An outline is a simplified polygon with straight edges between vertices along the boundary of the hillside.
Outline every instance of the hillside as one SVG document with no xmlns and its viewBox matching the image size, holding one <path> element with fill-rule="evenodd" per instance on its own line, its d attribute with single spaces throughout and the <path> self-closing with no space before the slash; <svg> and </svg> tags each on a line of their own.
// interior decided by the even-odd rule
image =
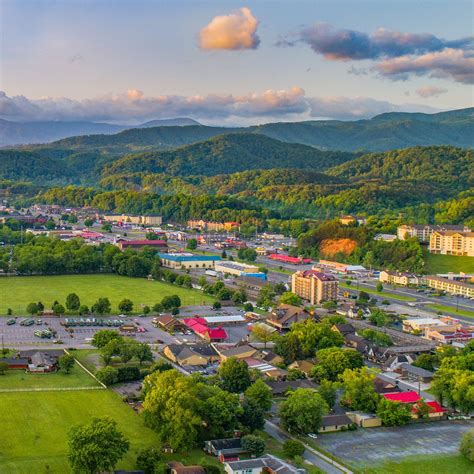
<svg viewBox="0 0 474 474">
<path fill-rule="evenodd" d="M 323 152 L 308 146 L 284 143 L 267 137 L 250 134 L 237 133 L 218 136 L 205 141 L 168 151 L 141 153 L 126 156 L 105 167 L 104 176 L 129 173 L 165 173 L 176 176 L 183 175 L 202 175 L 209 176 L 219 174 L 225 174 L 255 169 L 285 168 L 308 169 L 319 171 L 354 158 L 353 154 L 341 152 Z"/>
</svg>

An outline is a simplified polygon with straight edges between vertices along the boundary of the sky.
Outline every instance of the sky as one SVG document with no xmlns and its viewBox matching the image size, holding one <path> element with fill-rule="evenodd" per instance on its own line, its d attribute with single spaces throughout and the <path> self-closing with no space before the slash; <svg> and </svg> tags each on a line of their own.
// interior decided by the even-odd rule
<svg viewBox="0 0 474 474">
<path fill-rule="evenodd" d="M 272 121 L 290 121 L 326 118 L 348 120 L 366 118 L 388 111 L 414 111 L 431 112 L 473 106 L 474 60 L 473 1 L 443 0 L 263 0 L 255 1 L 207 0 L 0 0 L 0 118 L 17 121 L 60 120 L 84 120 L 133 124 L 148 120 L 181 116 L 191 117 L 205 124 L 242 125 Z"/>
</svg>

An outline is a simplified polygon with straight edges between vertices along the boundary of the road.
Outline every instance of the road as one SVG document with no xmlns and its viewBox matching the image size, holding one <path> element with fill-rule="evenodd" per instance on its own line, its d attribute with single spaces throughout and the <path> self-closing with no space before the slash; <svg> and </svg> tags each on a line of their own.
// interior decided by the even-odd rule
<svg viewBox="0 0 474 474">
<path fill-rule="evenodd" d="M 311 464 L 312 464 L 328 474 L 339 474 L 344 473 L 349 474 L 353 472 L 348 469 L 337 464 L 337 463 L 321 453 L 320 453 L 305 443 L 304 443 L 306 450 L 303 455 L 304 459 Z M 293 439 L 293 438 L 276 425 L 267 420 L 265 423 L 265 432 L 278 441 L 282 443 L 289 439 Z"/>
</svg>

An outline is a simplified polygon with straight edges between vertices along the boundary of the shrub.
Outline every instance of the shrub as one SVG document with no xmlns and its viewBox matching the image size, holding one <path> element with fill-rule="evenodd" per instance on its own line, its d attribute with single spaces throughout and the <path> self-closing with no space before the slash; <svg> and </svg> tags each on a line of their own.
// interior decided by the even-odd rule
<svg viewBox="0 0 474 474">
<path fill-rule="evenodd" d="M 136 467 L 146 473 L 144 474 L 153 474 L 158 464 L 161 459 L 160 451 L 153 447 L 141 448 L 137 454 Z"/>
<path fill-rule="evenodd" d="M 283 452 L 285 456 L 291 459 L 293 459 L 297 456 L 302 456 L 305 450 L 304 444 L 299 441 L 291 439 L 288 440 L 283 443 Z"/>
<path fill-rule="evenodd" d="M 133 381 L 140 380 L 141 378 L 140 370 L 138 366 L 126 366 L 122 367 L 117 368 L 117 382 L 128 382 Z"/>
<path fill-rule="evenodd" d="M 114 384 L 118 382 L 118 370 L 115 368 L 107 366 L 97 371 L 96 376 L 99 381 L 108 386 Z"/>
<path fill-rule="evenodd" d="M 469 460 L 474 462 L 474 430 L 470 430 L 472 431 L 467 432 L 462 436 L 461 441 L 460 448 L 459 448 L 462 455 Z"/>
</svg>

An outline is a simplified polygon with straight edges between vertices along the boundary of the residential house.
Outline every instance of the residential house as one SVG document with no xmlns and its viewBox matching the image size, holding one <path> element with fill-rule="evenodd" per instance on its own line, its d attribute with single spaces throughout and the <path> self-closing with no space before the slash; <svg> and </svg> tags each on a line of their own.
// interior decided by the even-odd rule
<svg viewBox="0 0 474 474">
<path fill-rule="evenodd" d="M 265 349 L 260 351 L 253 356 L 254 358 L 265 362 L 272 365 L 279 365 L 283 363 L 284 359 L 279 355 L 271 351 Z"/>
<path fill-rule="evenodd" d="M 230 348 L 226 348 L 223 350 L 218 349 L 222 363 L 230 358 L 243 359 L 254 357 L 258 352 L 258 350 L 251 346 L 247 344 L 239 345 Z"/>
<path fill-rule="evenodd" d="M 434 376 L 434 373 L 425 369 L 418 367 L 414 366 L 409 363 L 402 363 L 397 370 L 397 372 L 401 373 L 402 378 L 427 383 L 431 382 Z"/>
<path fill-rule="evenodd" d="M 346 215 L 341 217 L 340 216 L 339 220 L 342 225 L 349 225 L 354 224 L 365 225 L 367 220 L 363 217 L 358 216 L 354 215 Z"/>
<path fill-rule="evenodd" d="M 291 363 L 288 367 L 288 369 L 296 369 L 304 373 L 306 377 L 310 377 L 311 375 L 312 370 L 316 364 L 313 361 L 309 360 L 298 360 Z"/>
<path fill-rule="evenodd" d="M 375 391 L 380 394 L 399 392 L 400 390 L 397 384 L 391 381 L 388 381 L 377 376 L 374 380 L 374 383 Z"/>
<path fill-rule="evenodd" d="M 355 328 L 352 324 L 346 323 L 342 323 L 344 324 L 335 324 L 330 328 L 334 331 L 339 333 L 344 337 L 349 334 L 353 334 L 357 333 Z"/>
<path fill-rule="evenodd" d="M 383 365 L 383 369 L 386 371 L 391 371 L 391 372 L 395 371 L 403 364 L 410 364 L 413 362 L 413 358 L 409 355 L 405 354 L 397 354 L 388 358 L 386 362 Z"/>
<path fill-rule="evenodd" d="M 398 239 L 397 235 L 393 234 L 379 233 L 374 236 L 374 240 L 379 241 L 392 242 Z"/>
<path fill-rule="evenodd" d="M 301 468 L 297 468 L 270 454 L 267 454 L 259 458 L 229 462 L 224 463 L 224 469 L 227 474 L 305 474 L 306 470 Z"/>
<path fill-rule="evenodd" d="M 411 404 L 415 403 L 419 401 L 421 397 L 417 392 L 413 391 L 406 391 L 404 392 L 384 393 L 382 396 L 388 400 L 406 404 Z"/>
<path fill-rule="evenodd" d="M 389 400 L 395 401 L 400 403 L 412 405 L 412 418 L 417 419 L 420 417 L 418 411 L 418 405 L 421 401 L 421 398 L 416 391 L 410 391 L 406 392 L 392 393 L 383 394 L 383 397 Z M 425 402 L 430 408 L 430 413 L 427 415 L 429 420 L 440 419 L 446 416 L 447 410 L 442 407 L 438 402 L 434 401 Z"/>
<path fill-rule="evenodd" d="M 284 395 L 290 391 L 295 390 L 299 388 L 312 389 L 317 389 L 317 385 L 313 382 L 304 378 L 299 380 L 295 380 L 269 381 L 265 381 L 266 384 L 272 391 L 273 396 L 277 396 Z"/>
<path fill-rule="evenodd" d="M 53 372 L 57 370 L 58 366 L 58 358 L 45 352 L 36 351 L 29 359 L 28 371 L 32 373 L 44 373 Z"/>
<path fill-rule="evenodd" d="M 152 324 L 156 327 L 158 327 L 168 332 L 183 331 L 187 329 L 187 326 L 183 322 L 176 318 L 171 315 L 162 315 L 164 316 L 159 316 L 152 319 Z"/>
<path fill-rule="evenodd" d="M 208 453 L 217 457 L 218 457 L 221 462 L 233 461 L 237 461 L 242 454 L 246 454 L 247 452 L 242 446 L 242 442 L 241 438 L 230 438 L 226 439 L 220 439 L 205 441 L 204 450 Z"/>
<path fill-rule="evenodd" d="M 296 306 L 285 304 L 281 304 L 272 310 L 273 311 L 268 315 L 267 319 L 267 323 L 275 327 L 280 330 L 288 330 L 292 324 L 296 322 L 300 322 L 310 318 L 310 315 L 302 308 Z"/>
<path fill-rule="evenodd" d="M 444 408 L 436 401 L 428 401 L 424 403 L 426 403 L 431 411 L 426 415 L 429 420 L 438 420 L 446 418 L 448 410 Z M 418 419 L 423 415 L 419 413 L 419 404 L 415 403 L 412 408 L 412 418 Z"/>
<path fill-rule="evenodd" d="M 206 474 L 206 470 L 201 466 L 196 465 L 188 466 L 183 465 L 180 461 L 171 461 L 167 463 L 167 466 L 170 474 Z"/>
<path fill-rule="evenodd" d="M 167 358 L 181 366 L 206 366 L 213 362 L 217 362 L 219 358 L 217 351 L 209 344 L 170 344 L 163 349 L 163 353 Z"/>
<path fill-rule="evenodd" d="M 330 415 L 322 417 L 321 427 L 319 430 L 320 433 L 329 432 L 333 432 L 342 430 L 347 429 L 352 425 L 353 421 L 345 414 L 339 415 Z"/>
<path fill-rule="evenodd" d="M 281 380 L 285 379 L 288 373 L 286 370 L 279 368 L 260 360 L 256 358 L 247 358 L 243 359 L 247 364 L 249 368 L 257 370 L 262 373 L 264 378 L 271 378 L 277 380 Z"/>
</svg>

